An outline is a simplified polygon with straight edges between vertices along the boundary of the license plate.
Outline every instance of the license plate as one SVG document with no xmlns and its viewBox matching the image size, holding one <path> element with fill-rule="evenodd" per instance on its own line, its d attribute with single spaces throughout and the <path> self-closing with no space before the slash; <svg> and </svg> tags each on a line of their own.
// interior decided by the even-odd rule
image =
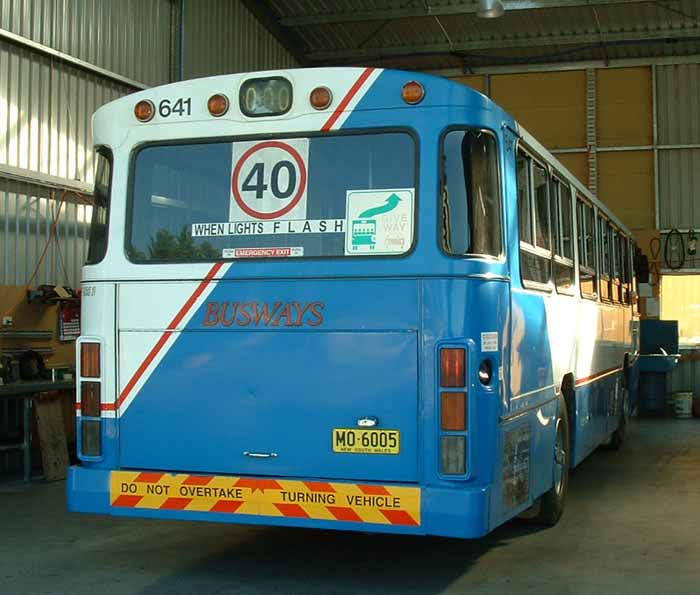
<svg viewBox="0 0 700 595">
<path fill-rule="evenodd" d="M 400 450 L 400 431 L 396 430 L 374 429 L 333 428 L 333 451 L 341 453 L 382 454 L 399 454 Z"/>
</svg>

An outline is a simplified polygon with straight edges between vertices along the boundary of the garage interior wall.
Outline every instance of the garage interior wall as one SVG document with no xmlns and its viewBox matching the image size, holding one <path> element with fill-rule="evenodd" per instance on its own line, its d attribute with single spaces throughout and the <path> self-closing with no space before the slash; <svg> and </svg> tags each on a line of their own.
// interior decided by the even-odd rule
<svg viewBox="0 0 700 595">
<path fill-rule="evenodd" d="M 95 164 L 91 132 L 91 116 L 100 105 L 138 89 L 127 81 L 146 86 L 168 82 L 170 74 L 171 3 L 167 0 L 144 2 L 137 0 L 87 2 L 52 0 L 4 0 L 0 4 L 0 145 L 0 285 L 22 285 L 29 280 L 48 238 L 52 221 L 63 200 L 56 232 L 58 241 L 52 242 L 34 283 L 62 283 L 77 286 L 86 251 L 87 228 L 91 214 L 89 194 L 93 180 Z M 54 50 L 87 63 L 87 67 L 56 57 Z"/>
<path fill-rule="evenodd" d="M 222 74 L 284 68 L 292 68 L 298 65 L 294 57 L 239 0 L 185 0 L 183 16 L 183 79 Z"/>
</svg>

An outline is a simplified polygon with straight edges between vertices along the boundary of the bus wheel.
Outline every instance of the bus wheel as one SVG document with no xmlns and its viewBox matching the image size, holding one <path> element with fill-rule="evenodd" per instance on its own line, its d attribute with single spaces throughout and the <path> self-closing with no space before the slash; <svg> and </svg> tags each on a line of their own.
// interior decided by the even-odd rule
<svg viewBox="0 0 700 595">
<path fill-rule="evenodd" d="M 568 483 L 570 460 L 570 441 L 567 409 L 565 400 L 560 396 L 559 401 L 559 410 L 556 421 L 556 431 L 553 455 L 553 484 L 551 489 L 540 497 L 540 511 L 537 518 L 538 522 L 548 526 L 553 526 L 558 522 L 563 513 L 565 500 L 568 488 Z"/>
<path fill-rule="evenodd" d="M 607 448 L 611 450 L 618 450 L 622 447 L 625 438 L 626 428 L 629 418 L 629 393 L 627 389 L 623 388 L 623 399 L 618 428 L 614 431 L 608 444 Z"/>
</svg>

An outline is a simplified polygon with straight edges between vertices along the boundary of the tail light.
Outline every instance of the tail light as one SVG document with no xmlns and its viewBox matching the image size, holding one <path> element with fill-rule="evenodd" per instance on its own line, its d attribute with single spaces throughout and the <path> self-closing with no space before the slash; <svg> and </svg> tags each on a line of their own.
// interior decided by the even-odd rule
<svg viewBox="0 0 700 595">
<path fill-rule="evenodd" d="M 440 352 L 441 358 L 440 387 L 460 388 L 465 386 L 466 382 L 466 354 L 465 349 L 459 348 L 443 348 Z"/>
<path fill-rule="evenodd" d="M 81 372 L 81 377 L 88 378 L 100 378 L 100 347 L 99 343 L 89 343 L 81 343 Z"/>
<path fill-rule="evenodd" d="M 442 347 L 439 353 L 440 362 L 439 383 L 440 429 L 440 473 L 444 475 L 463 476 L 467 475 L 467 459 L 468 397 L 466 389 L 467 365 L 466 348 Z M 452 389 L 456 388 L 462 390 L 440 390 L 445 388 Z"/>
<path fill-rule="evenodd" d="M 81 454 L 85 456 L 94 457 L 101 457 L 101 420 L 83 419 L 81 421 Z"/>
<path fill-rule="evenodd" d="M 466 474 L 466 437 L 457 435 L 441 436 L 441 473 L 448 475 L 462 475 Z"/>
<path fill-rule="evenodd" d="M 86 457 L 100 457 L 102 453 L 101 442 L 102 425 L 101 414 L 101 390 L 102 386 L 101 375 L 101 345 L 97 342 L 87 340 L 79 342 L 80 358 L 78 385 L 78 391 L 80 415 L 78 423 L 79 439 L 79 455 Z"/>
<path fill-rule="evenodd" d="M 100 417 L 100 383 L 89 381 L 82 381 L 80 385 L 81 387 L 81 415 L 89 417 Z"/>
<path fill-rule="evenodd" d="M 457 393 L 453 392 L 443 392 L 441 396 L 441 429 L 449 431 L 466 431 L 466 393 L 461 392 Z"/>
</svg>

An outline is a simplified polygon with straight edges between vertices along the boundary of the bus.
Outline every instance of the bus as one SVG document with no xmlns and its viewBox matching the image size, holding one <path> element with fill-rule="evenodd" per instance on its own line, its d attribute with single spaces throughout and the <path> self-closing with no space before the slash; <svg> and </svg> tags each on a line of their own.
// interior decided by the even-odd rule
<svg viewBox="0 0 700 595">
<path fill-rule="evenodd" d="M 570 470 L 600 445 L 621 445 L 629 411 L 628 375 L 637 352 L 633 265 L 634 239 L 623 223 L 500 106 L 469 87 L 431 75 L 376 68 L 346 67 L 246 73 L 179 82 L 128 95 L 99 108 L 92 121 L 98 160 L 88 258 L 82 274 L 82 334 L 77 342 L 77 465 L 70 468 L 67 490 L 69 510 L 121 516 L 477 538 L 517 515 L 527 514 L 553 526 L 563 512 Z"/>
</svg>

